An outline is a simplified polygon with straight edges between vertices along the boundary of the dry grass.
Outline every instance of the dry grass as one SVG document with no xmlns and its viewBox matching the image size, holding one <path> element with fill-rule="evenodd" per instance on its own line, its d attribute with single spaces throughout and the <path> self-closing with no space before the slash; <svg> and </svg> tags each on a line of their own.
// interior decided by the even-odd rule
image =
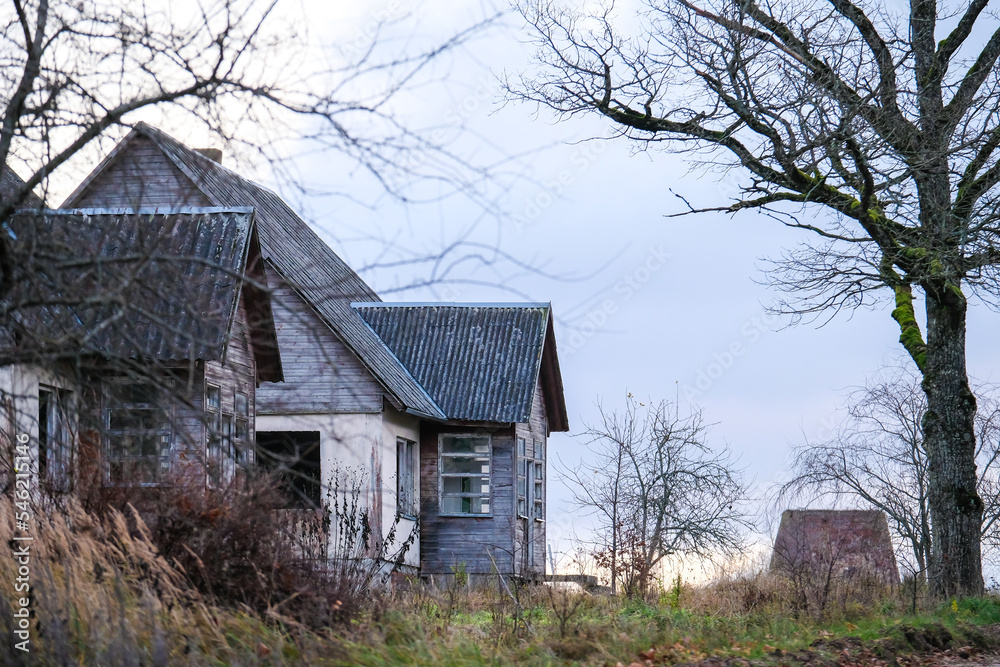
<svg viewBox="0 0 1000 667">
<path fill-rule="evenodd" d="M 211 603 L 187 581 L 183 573 L 159 555 L 141 518 L 110 509 L 101 521 L 84 512 L 75 502 L 68 502 L 61 511 L 37 516 L 31 526 L 31 607 L 32 615 L 30 654 L 6 648 L 14 646 L 12 614 L 18 593 L 14 590 L 18 564 L 8 553 L 0 561 L 0 636 L 11 638 L 0 652 L 0 665 L 50 665 L 89 664 L 113 666 L 237 663 L 243 665 L 320 662 L 318 655 L 331 651 L 326 641 L 273 610 L 260 614 L 244 609 L 228 609 Z M 13 545 L 12 520 L 0 520 L 0 541 Z M 14 509 L 8 497 L 0 498 L 0 516 L 12 518 Z"/>
<path fill-rule="evenodd" d="M 438 589 L 413 581 L 382 604 L 371 604 L 347 626 L 315 630 L 288 618 L 278 604 L 262 611 L 239 605 L 223 605 L 192 585 L 184 573 L 160 555 L 140 517 L 111 510 L 99 521 L 71 502 L 62 511 L 40 516 L 32 529 L 32 653 L 0 650 L 0 665 L 298 665 L 500 665 L 631 664 L 654 652 L 657 664 L 695 662 L 709 655 L 768 661 L 775 648 L 799 652 L 818 642 L 849 634 L 864 642 L 908 641 L 914 627 L 931 627 L 935 637 L 947 635 L 956 647 L 976 641 L 975 625 L 1000 622 L 1000 602 L 988 600 L 949 602 L 908 616 L 909 600 L 899 593 L 881 592 L 878 600 L 861 605 L 840 601 L 838 590 L 821 621 L 797 607 L 793 583 L 763 573 L 723 578 L 707 586 L 667 585 L 657 600 L 627 600 L 507 581 L 471 590 L 460 577 L 452 577 L 450 588 Z M 16 561 L 8 555 L 0 559 L 0 634 L 10 638 Z M 0 540 L 11 541 L 11 521 L 0 521 Z M 0 515 L 12 517 L 11 501 L 0 497 Z"/>
</svg>

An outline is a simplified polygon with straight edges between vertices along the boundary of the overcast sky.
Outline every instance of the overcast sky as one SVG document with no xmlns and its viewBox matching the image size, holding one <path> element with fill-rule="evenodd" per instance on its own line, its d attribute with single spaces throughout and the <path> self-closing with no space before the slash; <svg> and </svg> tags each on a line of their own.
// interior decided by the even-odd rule
<svg viewBox="0 0 1000 667">
<path fill-rule="evenodd" d="M 572 432 L 598 420 L 597 401 L 612 409 L 621 406 L 627 393 L 652 401 L 680 397 L 682 407 L 698 404 L 713 427 L 710 445 L 730 447 L 759 491 L 786 479 L 791 445 L 824 438 L 839 419 L 838 409 L 848 392 L 885 364 L 900 360 L 897 328 L 886 303 L 877 309 L 843 313 L 822 328 L 807 324 L 787 328 L 788 321 L 768 316 L 765 307 L 779 295 L 762 286 L 761 261 L 807 238 L 753 212 L 736 217 L 712 214 L 667 219 L 684 208 L 671 190 L 703 206 L 728 203 L 734 176 L 689 170 L 684 158 L 661 149 L 640 153 L 622 140 L 586 140 L 608 136 L 610 128 L 594 119 L 559 119 L 523 104 L 502 104 L 497 76 L 531 67 L 520 21 L 510 16 L 425 72 L 419 87 L 397 100 L 399 116 L 413 127 L 439 128 L 453 150 L 479 165 L 493 165 L 496 178 L 482 188 L 506 215 L 490 216 L 463 197 L 447 197 L 433 204 L 405 204 L 382 195 L 373 182 L 348 164 L 304 155 L 297 166 L 317 191 L 338 193 L 325 197 L 287 193 L 351 265 L 364 266 L 375 260 L 383 246 L 370 239 L 392 239 L 401 249 L 430 252 L 465 232 L 471 240 L 498 247 L 536 270 L 530 272 L 503 260 L 489 270 L 472 261 L 459 264 L 451 275 L 483 284 L 442 285 L 386 295 L 386 300 L 551 301 Z M 306 2 L 301 5 L 310 17 L 310 38 L 317 42 L 336 41 L 348 51 L 368 42 L 378 16 L 400 21 L 381 36 L 388 49 L 407 49 L 434 42 L 490 12 L 481 3 L 429 2 L 407 16 L 399 0 L 334 11 Z M 998 316 L 977 303 L 970 309 L 968 343 L 970 373 L 982 380 L 991 380 L 999 357 L 991 335 Z M 567 535 L 588 523 L 568 505 L 568 491 L 553 477 L 549 487 L 549 536 L 556 553 L 572 549 Z M 377 290 L 387 291 L 427 276 L 428 266 L 411 269 L 381 269 L 363 274 Z M 578 459 L 582 443 L 571 434 L 553 434 L 549 452 L 569 463 Z M 634 3 L 617 3 L 618 11 L 626 20 Z M 191 144 L 201 139 L 178 135 Z"/>
</svg>

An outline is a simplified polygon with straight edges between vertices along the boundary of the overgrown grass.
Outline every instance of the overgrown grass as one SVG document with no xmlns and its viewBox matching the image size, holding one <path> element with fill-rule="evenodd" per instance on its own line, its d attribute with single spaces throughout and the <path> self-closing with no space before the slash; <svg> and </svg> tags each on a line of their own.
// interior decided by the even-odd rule
<svg viewBox="0 0 1000 667">
<path fill-rule="evenodd" d="M 13 650 L 16 562 L 8 553 L 0 563 L 0 665 L 366 665 L 426 665 L 436 667 L 488 665 L 632 665 L 689 663 L 712 657 L 794 664 L 805 650 L 834 663 L 846 646 L 898 653 L 970 646 L 989 651 L 995 640 L 989 625 L 1000 624 L 1000 597 L 921 604 L 916 614 L 910 613 L 913 602 L 897 592 L 883 592 L 875 604 L 860 606 L 845 598 L 818 618 L 795 609 L 785 583 L 768 576 L 735 577 L 709 586 L 672 588 L 655 600 L 629 600 L 536 586 L 494 586 L 478 589 L 457 586 L 439 591 L 416 582 L 381 599 L 334 628 L 309 628 L 283 615 L 280 601 L 264 611 L 246 606 L 225 606 L 203 594 L 157 552 L 134 518 L 112 512 L 102 522 L 71 506 L 35 525 L 31 565 L 32 613 L 30 654 Z M 0 521 L 0 541 L 11 545 L 11 522 Z M 0 515 L 12 516 L 9 501 L 0 499 Z"/>
</svg>

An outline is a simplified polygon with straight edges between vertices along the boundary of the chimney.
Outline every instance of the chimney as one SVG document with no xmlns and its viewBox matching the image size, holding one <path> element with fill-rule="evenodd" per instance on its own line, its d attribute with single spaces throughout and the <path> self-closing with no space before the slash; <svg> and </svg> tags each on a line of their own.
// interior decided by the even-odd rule
<svg viewBox="0 0 1000 667">
<path fill-rule="evenodd" d="M 223 154 L 221 149 L 215 148 L 196 148 L 195 151 L 215 162 L 221 164 Z"/>
</svg>

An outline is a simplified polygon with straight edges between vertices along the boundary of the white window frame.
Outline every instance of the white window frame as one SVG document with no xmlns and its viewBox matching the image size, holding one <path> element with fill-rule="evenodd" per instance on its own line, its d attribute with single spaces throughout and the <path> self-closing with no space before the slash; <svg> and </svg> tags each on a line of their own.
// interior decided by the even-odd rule
<svg viewBox="0 0 1000 667">
<path fill-rule="evenodd" d="M 492 435 L 485 435 L 469 433 L 445 433 L 438 436 L 438 451 L 439 515 L 444 516 L 485 518 L 492 517 L 494 508 L 493 495 L 493 467 L 492 456 L 493 452 Z M 462 438 L 485 439 L 487 444 L 488 473 L 484 474 L 462 473 L 444 473 L 444 459 L 449 458 L 482 458 L 468 453 L 445 453 L 444 448 L 444 441 L 449 438 Z M 464 478 L 462 477 L 479 478 L 486 477 L 489 490 L 487 494 L 477 493 L 444 493 L 444 482 L 446 478 Z M 464 512 L 444 512 L 444 501 L 446 497 L 477 498 L 485 498 L 491 511 L 482 513 Z"/>
<path fill-rule="evenodd" d="M 417 481 L 419 477 L 418 472 L 418 456 L 417 443 L 406 438 L 397 437 L 397 514 L 404 518 L 416 519 L 418 511 L 418 492 Z"/>
</svg>

